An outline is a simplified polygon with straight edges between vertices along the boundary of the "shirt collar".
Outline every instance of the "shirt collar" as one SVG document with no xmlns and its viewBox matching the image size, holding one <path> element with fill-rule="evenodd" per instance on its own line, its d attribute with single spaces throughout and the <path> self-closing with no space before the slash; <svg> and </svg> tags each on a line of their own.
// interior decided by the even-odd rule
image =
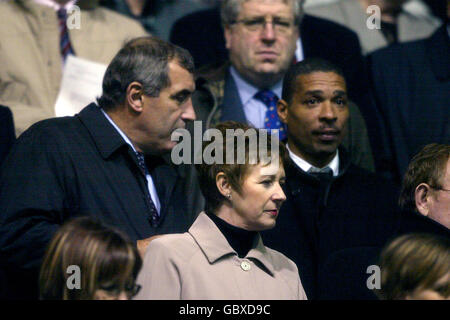
<svg viewBox="0 0 450 320">
<path fill-rule="evenodd" d="M 101 107 L 100 109 L 102 113 L 103 113 L 106 118 L 117 131 L 122 137 L 128 145 L 130 145 L 132 149 L 136 154 L 137 152 L 131 141 L 126 135 L 115 123 L 109 116 Z"/>
<path fill-rule="evenodd" d="M 286 146 L 290 157 L 296 165 L 300 167 L 303 171 L 308 172 L 313 165 L 301 158 L 297 155 L 292 152 L 287 143 Z M 334 158 L 326 165 L 323 167 L 330 167 L 333 173 L 333 176 L 337 176 L 339 173 L 339 150 L 336 150 L 336 154 Z M 320 169 L 322 168 L 317 168 Z"/>
<path fill-rule="evenodd" d="M 209 263 L 213 264 L 214 263 L 221 258 L 227 255 L 237 255 L 219 229 L 211 219 L 203 212 L 201 212 L 190 228 L 188 232 L 194 239 L 206 257 Z M 246 256 L 247 259 L 255 259 L 264 265 L 264 267 L 274 276 L 274 271 L 273 262 L 263 243 L 260 235 L 258 233 L 256 243 Z"/>
<path fill-rule="evenodd" d="M 78 114 L 74 116 L 79 119 L 84 124 L 101 155 L 104 159 L 108 158 L 119 149 L 128 145 L 119 133 L 112 126 L 112 125 L 102 113 L 100 107 L 94 103 L 91 103 Z"/>
<path fill-rule="evenodd" d="M 254 86 L 241 77 L 237 71 L 233 66 L 230 66 L 230 72 L 236 84 L 241 101 L 243 105 L 247 104 L 250 100 L 254 98 L 254 96 L 257 92 L 261 90 L 261 89 Z M 280 81 L 273 86 L 268 89 L 272 91 L 278 96 L 276 97 L 281 98 L 282 88 L 282 81 Z"/>
<path fill-rule="evenodd" d="M 68 11 L 76 4 L 77 0 L 72 0 L 67 2 L 65 5 L 61 6 L 60 4 L 53 0 L 32 0 L 36 3 L 53 8 L 56 12 L 57 11 L 62 8 L 66 9 L 66 11 Z"/>
</svg>

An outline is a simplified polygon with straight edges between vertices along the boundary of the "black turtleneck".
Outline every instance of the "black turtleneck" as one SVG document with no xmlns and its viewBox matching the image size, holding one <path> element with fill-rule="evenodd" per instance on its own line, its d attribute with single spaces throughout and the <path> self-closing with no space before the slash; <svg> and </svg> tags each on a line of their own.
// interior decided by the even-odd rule
<svg viewBox="0 0 450 320">
<path fill-rule="evenodd" d="M 207 214 L 212 220 L 219 229 L 226 239 L 230 245 L 236 252 L 239 258 L 244 258 L 252 248 L 256 237 L 257 233 L 256 231 L 249 231 L 232 225 L 228 223 L 214 214 L 207 212 Z"/>
</svg>

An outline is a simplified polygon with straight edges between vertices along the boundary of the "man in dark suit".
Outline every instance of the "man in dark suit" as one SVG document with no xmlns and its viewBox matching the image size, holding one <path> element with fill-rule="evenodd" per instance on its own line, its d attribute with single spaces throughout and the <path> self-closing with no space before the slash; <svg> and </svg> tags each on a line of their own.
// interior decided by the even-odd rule
<svg viewBox="0 0 450 320">
<path fill-rule="evenodd" d="M 392 175 L 399 182 L 404 174 L 409 162 L 415 153 L 429 143 L 450 143 L 450 40 L 447 23 L 439 29 L 428 39 L 395 45 L 375 52 L 369 58 L 371 73 L 375 96 L 379 110 L 381 110 L 385 126 L 388 130 L 388 135 L 390 150 L 390 158 Z"/>
<path fill-rule="evenodd" d="M 36 275 L 47 244 L 56 230 L 67 220 L 77 215 L 90 215 L 123 230 L 143 254 L 151 236 L 160 234 L 186 232 L 202 208 L 202 199 L 194 177 L 188 167 L 174 166 L 170 160 L 170 152 L 176 143 L 171 140 L 171 135 L 176 129 L 185 127 L 185 123 L 195 119 L 191 96 L 195 88 L 193 73 L 194 67 L 191 55 L 186 50 L 151 37 L 131 40 L 119 52 L 108 67 L 103 82 L 103 92 L 97 104 L 90 104 L 74 117 L 55 118 L 39 122 L 21 135 L 5 162 L 0 180 L 0 262 L 9 274 L 8 279 L 10 286 L 9 297 L 14 296 L 11 291 L 18 290 L 21 297 L 33 297 Z"/>
<path fill-rule="evenodd" d="M 431 233 L 447 237 L 450 237 L 450 145 L 433 143 L 426 146 L 415 155 L 409 164 L 403 179 L 402 188 L 399 199 L 399 203 L 402 210 L 402 218 L 399 226 L 398 235 L 409 233 Z"/>
<path fill-rule="evenodd" d="M 0 167 L 13 144 L 15 140 L 14 125 L 11 111 L 6 107 L 0 105 Z"/>
<path fill-rule="evenodd" d="M 341 144 L 348 126 L 349 110 L 345 79 L 342 71 L 331 63 L 320 59 L 306 59 L 289 70 L 284 79 L 282 99 L 278 101 L 278 113 L 282 122 L 287 124 L 287 146 L 290 160 L 285 165 L 286 177 L 285 192 L 287 199 L 281 208 L 276 227 L 263 234 L 264 243 L 288 256 L 297 264 L 302 282 L 309 299 L 350 299 L 375 298 L 366 285 L 367 278 L 362 277 L 375 259 L 376 252 L 394 232 L 398 218 L 396 202 L 397 193 L 390 183 L 351 163 L 347 151 Z M 351 261 L 352 265 L 347 265 L 345 261 Z"/>
<path fill-rule="evenodd" d="M 293 62 L 295 54 L 300 61 L 305 54 L 317 55 L 321 52 L 329 51 L 330 47 L 342 48 L 332 45 L 330 41 L 324 41 L 327 45 L 319 49 L 313 46 L 303 47 L 303 34 L 299 39 L 299 28 L 303 14 L 302 1 L 296 0 L 284 1 L 280 0 L 264 1 L 257 0 L 243 1 L 226 0 L 222 2 L 222 19 L 226 48 L 228 49 L 230 62 L 218 67 L 198 72 L 197 91 L 194 97 L 194 106 L 199 119 L 204 120 L 206 129 L 218 121 L 232 120 L 248 123 L 257 128 L 279 129 L 281 139 L 285 135 L 284 126 L 279 122 L 274 105 L 281 94 L 282 78 Z M 345 138 L 351 153 L 352 160 L 366 168 L 373 170 L 373 160 L 365 122 L 357 106 L 351 103 L 349 136 Z M 318 29 L 305 35 L 307 41 L 322 36 L 322 30 Z M 341 53 L 347 50 L 345 47 Z M 345 55 L 347 60 L 349 55 Z"/>
</svg>

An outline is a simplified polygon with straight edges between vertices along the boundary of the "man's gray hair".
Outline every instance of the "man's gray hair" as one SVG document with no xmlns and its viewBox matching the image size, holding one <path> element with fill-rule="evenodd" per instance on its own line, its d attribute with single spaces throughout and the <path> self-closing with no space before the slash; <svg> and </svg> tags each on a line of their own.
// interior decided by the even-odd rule
<svg viewBox="0 0 450 320">
<path fill-rule="evenodd" d="M 228 26 L 236 22 L 241 6 L 245 2 L 249 0 L 223 0 L 221 7 L 221 20 L 224 27 Z M 293 6 L 294 20 L 295 25 L 300 25 L 304 13 L 303 8 L 303 4 L 305 0 L 284 0 L 285 4 L 286 3 L 292 2 Z"/>
<path fill-rule="evenodd" d="M 184 49 L 154 37 L 142 37 L 133 39 L 126 43 L 122 49 L 116 55 L 108 67 L 105 73 L 102 86 L 103 90 L 102 96 L 97 99 L 99 106 L 107 110 L 118 106 L 125 101 L 127 89 L 128 85 L 134 81 L 141 83 L 145 94 L 154 97 L 158 97 L 161 90 L 171 85 L 169 75 L 169 69 L 168 64 L 173 60 L 190 73 L 194 73 L 194 63 L 192 57 L 188 51 Z"/>
</svg>

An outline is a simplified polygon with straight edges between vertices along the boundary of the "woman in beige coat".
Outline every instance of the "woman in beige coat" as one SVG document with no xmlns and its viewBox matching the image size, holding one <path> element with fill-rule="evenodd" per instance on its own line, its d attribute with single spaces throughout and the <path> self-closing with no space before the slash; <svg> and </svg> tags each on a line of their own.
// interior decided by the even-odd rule
<svg viewBox="0 0 450 320">
<path fill-rule="evenodd" d="M 208 162 L 207 154 L 216 160 L 211 164 L 204 163 L 197 166 L 201 188 L 206 200 L 206 211 L 201 213 L 188 231 L 183 234 L 166 235 L 151 242 L 146 252 L 142 271 L 137 281 L 143 288 L 135 299 L 215 299 L 228 300 L 247 299 L 306 299 L 296 265 L 284 255 L 264 246 L 258 231 L 266 230 L 274 227 L 281 204 L 286 198 L 281 186 L 285 179 L 282 159 L 286 153 L 284 147 L 276 142 L 277 148 L 272 148 L 270 135 L 265 143 L 260 145 L 261 131 L 235 122 L 227 122 L 216 126 L 216 133 L 223 138 L 214 140 L 203 145 L 203 162 Z M 240 134 L 234 130 L 236 136 L 242 136 L 246 146 L 239 145 L 239 139 L 225 135 L 227 129 L 243 129 Z M 245 161 L 241 161 L 238 153 L 245 150 Z M 232 159 L 233 164 L 225 163 Z"/>
</svg>

